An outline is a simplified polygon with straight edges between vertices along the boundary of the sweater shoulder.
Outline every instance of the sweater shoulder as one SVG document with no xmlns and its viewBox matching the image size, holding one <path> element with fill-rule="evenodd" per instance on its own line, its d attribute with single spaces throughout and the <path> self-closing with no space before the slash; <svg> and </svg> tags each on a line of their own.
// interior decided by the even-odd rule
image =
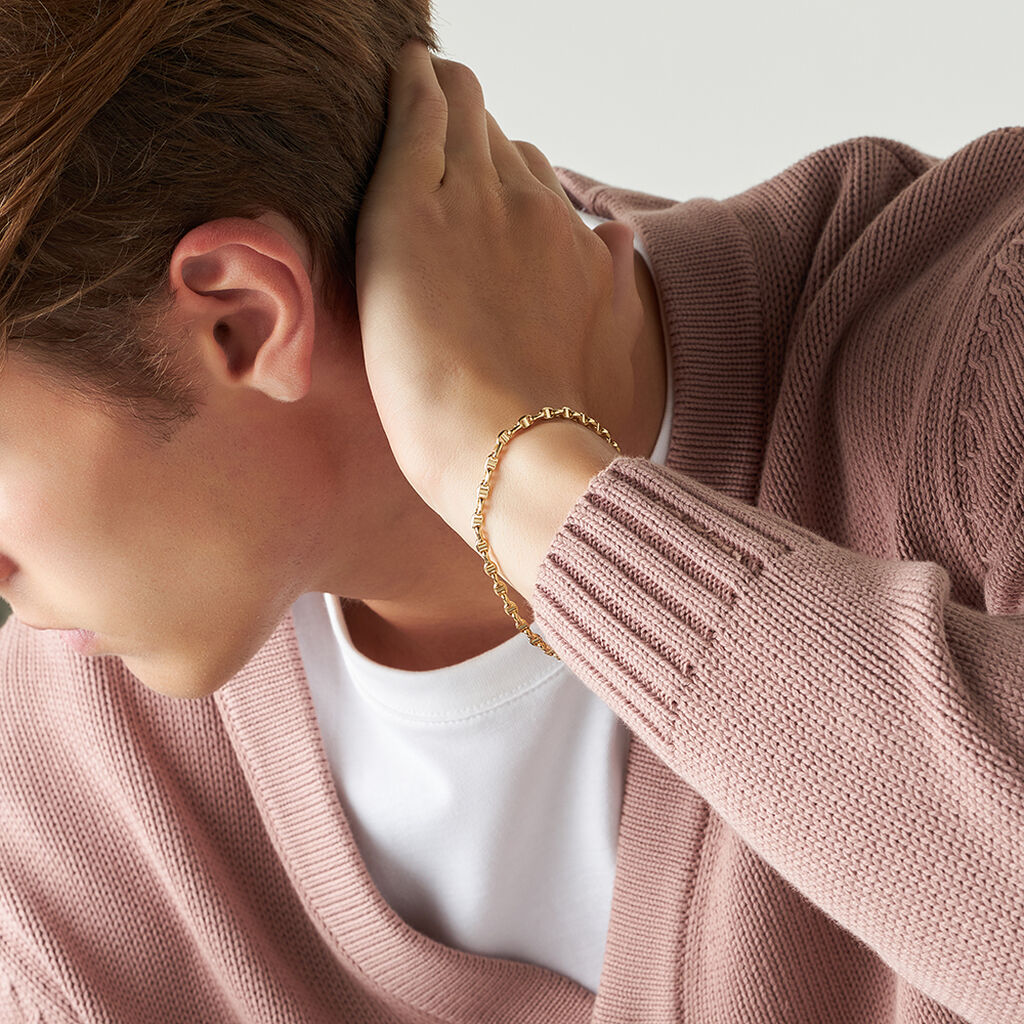
<svg viewBox="0 0 1024 1024">
<path fill-rule="evenodd" d="M 66 668 L 53 644 L 57 637 L 29 629 L 12 616 L 0 630 L 0 816 L 5 824 L 0 836 L 0 1019 L 17 1024 L 59 1023 L 74 1024 L 80 1020 L 59 981 L 60 967 L 47 956 L 39 927 L 46 915 L 41 912 L 47 893 L 39 881 L 62 860 L 61 847 L 67 844 L 66 830 L 49 815 L 47 794 L 59 786 L 71 800 L 75 800 L 76 779 L 61 769 L 75 743 L 74 722 L 60 719 L 51 700 L 39 699 L 39 694 L 56 694 L 67 681 Z"/>
<path fill-rule="evenodd" d="M 945 360 L 936 371 L 936 387 L 940 389 L 953 424 L 948 434 L 949 465 L 948 494 L 951 507 L 959 511 L 965 552 L 979 580 L 978 603 L 993 614 L 1018 614 L 1024 611 L 1024 198 L 1012 216 L 990 240 L 985 272 L 977 282 L 954 360 Z"/>
<path fill-rule="evenodd" d="M 765 328 L 764 387 L 768 433 L 758 503 L 843 545 L 875 555 L 936 561 L 950 570 L 956 601 L 1004 614 L 1021 609 L 1024 596 L 1024 478 L 1024 386 L 1024 128 L 991 131 L 941 160 L 889 139 L 861 136 L 817 152 L 725 204 L 748 231 L 762 285 Z"/>
<path fill-rule="evenodd" d="M 102 981 L 101 963 L 80 952 L 94 930 L 116 918 L 118 941 L 146 956 L 149 932 L 162 922 L 162 882 L 177 863 L 192 863 L 181 853 L 191 840 L 188 825 L 207 836 L 217 836 L 226 818 L 220 790 L 237 783 L 215 705 L 210 700 L 176 701 L 147 690 L 115 656 L 82 657 L 69 650 L 55 633 L 35 631 L 12 618 L 0 631 L 0 863 L 0 974 L 10 978 L 8 999 L 38 1007 L 38 1020 L 79 1021 L 76 1009 Z"/>
<path fill-rule="evenodd" d="M 861 135 L 812 152 L 769 179 L 729 199 L 675 200 L 619 189 L 571 171 L 558 174 L 576 205 L 635 223 L 654 260 L 677 372 L 676 411 L 669 465 L 748 503 L 755 503 L 849 547 L 882 557 L 927 558 L 950 568 L 956 600 L 1000 614 L 1024 609 L 1024 283 L 1024 127 L 994 129 L 941 159 L 889 138 Z M 841 509 L 833 507 L 838 493 L 847 497 Z"/>
<path fill-rule="evenodd" d="M 17 770 L 48 759 L 51 752 L 67 743 L 73 734 L 72 722 L 59 716 L 60 694 L 73 685 L 77 674 L 75 667 L 56 634 L 31 629 L 11 615 L 0 630 L 0 772 L 0 786 L 7 798 L 27 782 L 28 772 Z"/>
<path fill-rule="evenodd" d="M 66 767 L 61 758 L 81 746 L 83 726 L 103 716 L 102 682 L 112 673 L 114 658 L 83 659 L 67 649 L 56 633 L 32 629 L 11 616 L 0 630 L 0 787 L 8 800 L 17 792 L 43 782 L 35 776 L 35 769 L 44 766 L 52 773 L 62 773 Z"/>
</svg>

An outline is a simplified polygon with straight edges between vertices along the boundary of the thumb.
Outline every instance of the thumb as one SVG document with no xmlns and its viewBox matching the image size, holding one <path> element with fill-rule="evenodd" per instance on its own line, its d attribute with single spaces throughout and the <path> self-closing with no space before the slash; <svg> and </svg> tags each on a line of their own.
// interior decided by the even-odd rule
<svg viewBox="0 0 1024 1024">
<path fill-rule="evenodd" d="M 613 306 L 618 313 L 629 315 L 634 304 L 640 304 L 639 293 L 637 289 L 634 262 L 634 230 L 627 224 L 617 221 L 608 221 L 597 226 L 593 230 L 601 239 L 610 251 L 613 261 Z"/>
</svg>

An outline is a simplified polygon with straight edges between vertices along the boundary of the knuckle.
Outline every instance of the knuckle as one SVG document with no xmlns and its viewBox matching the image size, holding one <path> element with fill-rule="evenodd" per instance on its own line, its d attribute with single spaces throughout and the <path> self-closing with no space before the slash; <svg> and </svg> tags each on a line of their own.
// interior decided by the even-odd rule
<svg viewBox="0 0 1024 1024">
<path fill-rule="evenodd" d="M 520 215 L 524 217 L 529 230 L 543 235 L 547 240 L 547 244 L 554 249 L 568 254 L 574 251 L 578 240 L 576 224 L 562 200 L 549 189 L 542 186 L 536 189 L 531 189 L 528 194 L 528 201 L 522 204 L 522 211 Z"/>
<path fill-rule="evenodd" d="M 556 225 L 560 226 L 564 225 L 567 230 L 571 231 L 575 226 L 575 218 L 571 218 L 562 198 L 545 186 L 536 191 L 536 208 L 539 216 L 549 219 Z"/>
<path fill-rule="evenodd" d="M 585 234 L 580 235 L 581 257 L 589 269 L 589 274 L 591 286 L 597 294 L 602 294 L 611 289 L 614 281 L 614 263 L 611 252 L 600 237 L 594 232 L 588 229 Z"/>
<path fill-rule="evenodd" d="M 546 157 L 538 147 L 529 141 L 521 140 L 515 140 L 514 143 L 519 149 L 522 154 L 529 159 L 546 161 Z"/>
<path fill-rule="evenodd" d="M 482 96 L 483 92 L 481 83 L 473 70 L 466 65 L 458 62 L 446 60 L 442 62 L 444 75 L 448 84 L 460 89 Z"/>
<path fill-rule="evenodd" d="M 435 87 L 422 83 L 415 83 L 410 88 L 408 99 L 409 106 L 416 111 L 416 117 L 444 118 L 447 116 L 447 103 L 443 92 Z"/>
</svg>

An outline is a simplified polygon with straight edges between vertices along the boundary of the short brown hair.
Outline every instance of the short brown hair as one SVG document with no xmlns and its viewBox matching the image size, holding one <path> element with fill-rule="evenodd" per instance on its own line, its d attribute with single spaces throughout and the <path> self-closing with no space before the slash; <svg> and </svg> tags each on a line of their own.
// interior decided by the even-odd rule
<svg viewBox="0 0 1024 1024">
<path fill-rule="evenodd" d="M 436 49 L 429 0 L 5 0 L 0 6 L 0 353 L 17 350 L 85 393 L 113 400 L 146 422 L 172 424 L 195 413 L 195 390 L 153 338 L 160 311 L 166 309 L 167 268 L 173 248 L 185 233 L 207 220 L 276 211 L 290 218 L 310 244 L 314 266 L 322 270 L 329 302 L 354 284 L 354 230 L 358 209 L 379 150 L 386 114 L 387 82 L 402 42 L 416 36 Z"/>
</svg>

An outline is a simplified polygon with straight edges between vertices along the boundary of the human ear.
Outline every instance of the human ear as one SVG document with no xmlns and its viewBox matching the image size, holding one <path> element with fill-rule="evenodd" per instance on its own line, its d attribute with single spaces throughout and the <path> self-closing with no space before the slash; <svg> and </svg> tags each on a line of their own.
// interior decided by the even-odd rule
<svg viewBox="0 0 1024 1024">
<path fill-rule="evenodd" d="M 222 384 L 256 389 L 279 401 L 296 401 L 309 392 L 315 328 L 315 306 L 309 274 L 302 257 L 284 236 L 263 222 L 242 218 L 224 218 L 204 223 L 182 237 L 170 259 L 169 280 L 176 308 L 198 348 L 205 365 Z"/>
</svg>

